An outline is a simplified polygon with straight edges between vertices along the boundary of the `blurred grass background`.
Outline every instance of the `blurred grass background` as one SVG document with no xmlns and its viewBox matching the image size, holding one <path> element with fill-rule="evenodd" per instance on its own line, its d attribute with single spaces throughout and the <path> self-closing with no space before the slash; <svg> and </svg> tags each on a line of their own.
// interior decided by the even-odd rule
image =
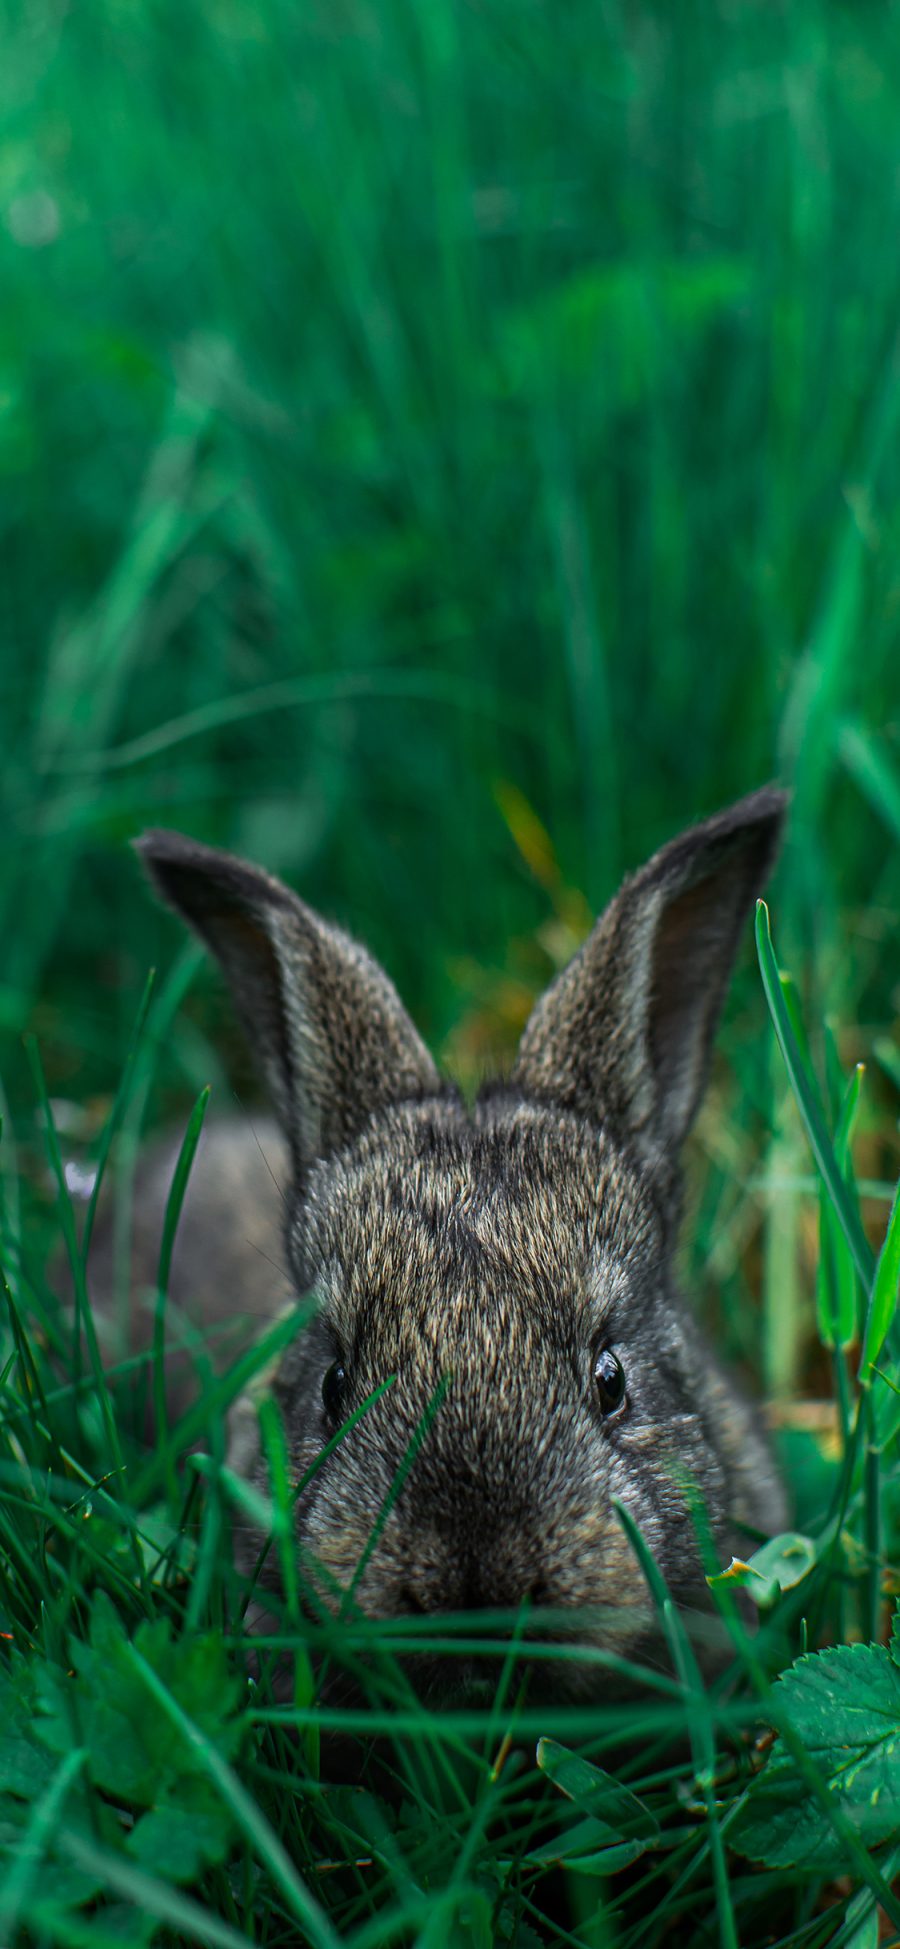
<svg viewBox="0 0 900 1949">
<path fill-rule="evenodd" d="M 791 830 L 772 906 L 777 943 L 814 1007 L 838 1018 L 845 1059 L 872 1058 L 862 1150 L 883 1230 L 880 1188 L 896 1171 L 900 756 L 900 151 L 900 14 L 888 3 L 548 4 L 546 0 L 190 0 L 35 0 L 3 8 L 0 180 L 0 686 L 1 690 L 0 1017 L 5 1095 L 26 1164 L 39 1135 L 21 1031 L 33 1029 L 74 1136 L 90 1137 L 113 1096 L 148 965 L 170 963 L 181 937 L 149 901 L 125 845 L 146 823 L 168 823 L 262 860 L 373 945 L 434 1045 L 466 1083 L 511 1045 L 529 1003 L 623 873 L 679 827 L 776 774 L 795 790 Z M 725 1351 L 756 1364 L 759 1333 L 745 1296 L 764 1291 L 763 1378 L 775 1394 L 806 1383 L 817 1209 L 748 950 L 697 1148 L 693 1260 L 722 1292 Z M 159 1052 L 157 1118 L 221 1073 L 225 1005 L 204 969 Z"/>
</svg>

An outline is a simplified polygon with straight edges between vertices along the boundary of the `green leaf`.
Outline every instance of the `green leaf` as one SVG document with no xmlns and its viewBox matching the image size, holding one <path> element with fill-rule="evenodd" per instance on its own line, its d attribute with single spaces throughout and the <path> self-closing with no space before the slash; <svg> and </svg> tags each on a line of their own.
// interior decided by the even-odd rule
<svg viewBox="0 0 900 1949">
<path fill-rule="evenodd" d="M 873 1411 L 874 1424 L 871 1446 L 879 1452 L 884 1450 L 900 1431 L 900 1363 L 894 1361 L 887 1367 L 873 1366 L 870 1393 Z"/>
<path fill-rule="evenodd" d="M 38 1702 L 43 1715 L 36 1723 L 41 1740 L 56 1754 L 68 1751 L 76 1737 L 89 1748 L 88 1775 L 97 1787 L 133 1806 L 154 1806 L 178 1778 L 197 1774 L 202 1770 L 195 1748 L 161 1715 L 147 1710 L 146 1690 L 133 1670 L 125 1630 L 110 1600 L 101 1590 L 94 1599 L 89 1643 L 77 1642 L 70 1646 L 75 1678 L 45 1666 L 38 1673 Z M 241 1693 L 240 1683 L 229 1673 L 221 1637 L 213 1634 L 173 1641 L 169 1621 L 142 1622 L 134 1635 L 134 1645 L 198 1728 L 223 1753 L 232 1755 L 241 1741 L 243 1725 L 235 1716 Z"/>
<path fill-rule="evenodd" d="M 74 1747 L 60 1762 L 50 1783 L 24 1814 L 20 1845 L 12 1854 L 7 1871 L 0 1882 L 0 1936 L 13 1940 L 18 1934 L 18 1922 L 39 1879 L 45 1862 L 70 1802 L 77 1802 L 86 1756 L 84 1748 Z"/>
<path fill-rule="evenodd" d="M 200 1944 L 203 1949 L 249 1949 L 249 1939 L 220 1918 L 215 1911 L 180 1893 L 157 1874 L 149 1875 L 130 1861 L 124 1853 L 115 1853 L 98 1846 L 94 1840 L 68 1830 L 60 1836 L 60 1846 L 67 1856 L 89 1873 L 96 1872 L 104 1889 L 114 1889 L 126 1904 L 134 1906 L 140 1914 L 165 1923 L 172 1932 L 170 1940 Z M 33 1910 L 42 1923 L 51 1919 L 38 1903 Z M 138 1931 L 138 1943 L 144 1936 Z M 119 1938 L 130 1943 L 131 1937 Z"/>
<path fill-rule="evenodd" d="M 802 1657 L 780 1677 L 778 1684 L 794 1728 L 811 1753 L 830 1753 L 834 1746 L 875 1746 L 900 1720 L 900 1674 L 880 1645 L 844 1644 Z"/>
<path fill-rule="evenodd" d="M 541 1935 L 519 1916 L 517 1903 L 511 1898 L 502 1908 L 496 1918 L 495 1929 L 495 1941 L 499 1949 L 506 1943 L 512 1944 L 512 1949 L 546 1949 L 546 1938 Z"/>
<path fill-rule="evenodd" d="M 243 1720 L 236 1715 L 243 1687 L 229 1674 L 220 1634 L 174 1640 L 167 1619 L 140 1623 L 133 1641 L 144 1662 L 191 1720 L 190 1739 L 164 1714 L 148 1709 L 146 1684 L 135 1671 L 126 1629 L 106 1594 L 99 1591 L 92 1606 L 89 1641 L 70 1645 L 73 1672 L 39 1661 L 31 1668 L 19 1661 L 0 1675 L 0 1861 L 15 1861 L 42 1797 L 50 1793 L 60 1765 L 80 1745 L 86 1773 L 94 1786 L 126 1808 L 150 1809 L 132 1827 L 123 1845 L 140 1866 L 175 1883 L 192 1882 L 227 1856 L 235 1831 L 234 1817 L 210 1781 L 196 1735 L 221 1755 L 234 1754 L 243 1736 Z M 55 1831 L 47 1837 L 39 1884 L 41 1904 L 81 1905 L 97 1893 L 99 1884 L 59 1851 Z M 65 1830 L 104 1839 L 113 1850 L 123 1849 L 122 1813 L 98 1800 L 91 1805 L 80 1780 L 67 1793 Z"/>
<path fill-rule="evenodd" d="M 538 1766 L 566 1797 L 595 1820 L 602 1821 L 618 1838 L 625 1834 L 654 1841 L 659 1835 L 659 1825 L 655 1817 L 639 1798 L 612 1776 L 551 1738 L 542 1738 L 538 1743 L 536 1756 Z"/>
<path fill-rule="evenodd" d="M 786 1532 L 771 1539 L 747 1560 L 734 1558 L 727 1569 L 706 1579 L 712 1589 L 734 1586 L 745 1588 L 759 1608 L 766 1608 L 776 1601 L 781 1592 L 795 1587 L 813 1568 L 817 1560 L 816 1546 L 810 1538 L 798 1532 Z"/>
<path fill-rule="evenodd" d="M 849 1079 L 841 1104 L 834 1139 L 835 1154 L 842 1173 L 846 1176 L 851 1167 L 851 1146 L 860 1106 L 862 1085 L 865 1074 L 865 1064 L 858 1061 Z"/>
<path fill-rule="evenodd" d="M 56 1762 L 52 1754 L 37 1739 L 34 1731 L 35 1691 L 34 1670 L 17 1659 L 10 1670 L 0 1669 L 0 1781 L 4 1790 L 25 1800 L 36 1798 L 49 1784 L 56 1770 Z"/>
<path fill-rule="evenodd" d="M 787 970 L 779 969 L 778 978 L 782 994 L 802 1063 L 809 1073 L 813 1073 L 812 1057 L 806 1032 L 798 989 L 793 977 Z"/>
<path fill-rule="evenodd" d="M 62 1917 L 51 1893 L 44 1901 L 42 1887 L 41 1900 L 31 1905 L 30 1918 L 32 1924 L 43 1930 L 48 1941 L 59 1943 L 65 1949 L 114 1949 L 142 1949 L 151 1942 L 159 1927 L 158 1919 L 153 1914 L 141 1914 L 134 1905 L 121 1902 L 105 1902 L 102 1908 L 95 1906 L 88 1916 L 80 1919 L 70 1911 Z"/>
<path fill-rule="evenodd" d="M 102 1881 L 96 1873 L 87 1872 L 68 1861 L 56 1859 L 51 1850 L 41 1859 L 39 1883 L 41 1899 L 68 1908 L 80 1906 L 93 1899 L 102 1887 Z M 14 1865 L 21 1857 L 24 1837 L 28 1822 L 28 1810 L 21 1801 L 15 1801 L 0 1795 L 0 1881 L 7 1864 Z"/>
<path fill-rule="evenodd" d="M 876 1847 L 900 1834 L 900 1669 L 882 1646 L 843 1645 L 801 1658 L 776 1682 L 774 1697 L 820 1770 L 836 1803 L 867 1848 Z M 802 1866 L 833 1870 L 846 1865 L 845 1851 L 823 1808 L 805 1789 L 796 1765 L 780 1741 L 729 1830 L 732 1844 L 751 1858 L 775 1867 Z"/>
<path fill-rule="evenodd" d="M 217 1748 L 188 1717 L 182 1705 L 134 1644 L 127 1648 L 128 1661 L 142 1681 L 163 1722 L 173 1727 L 196 1754 L 197 1768 L 218 1792 L 260 1860 L 264 1863 L 314 1949 L 337 1949 L 338 1937 L 326 1913 L 297 1870 L 280 1839 L 257 1804 Z"/>
<path fill-rule="evenodd" d="M 885 1236 L 875 1270 L 866 1322 L 859 1376 L 861 1385 L 870 1386 L 873 1366 L 877 1361 L 895 1314 L 900 1286 L 900 1182 L 898 1182 Z"/>
<path fill-rule="evenodd" d="M 537 1745 L 537 1764 L 563 1795 L 572 1801 L 587 1818 L 572 1829 L 530 1854 L 529 1860 L 565 1860 L 586 1874 L 607 1874 L 616 1873 L 657 1843 L 660 1831 L 658 1821 L 646 1806 L 615 1778 L 550 1738 L 542 1738 Z"/>
<path fill-rule="evenodd" d="M 877 1903 L 868 1887 L 862 1887 L 847 1906 L 845 1922 L 852 1932 L 845 1937 L 844 1949 L 878 1949 L 880 1933 Z"/>
<path fill-rule="evenodd" d="M 781 1588 L 776 1579 L 764 1576 L 754 1568 L 751 1562 L 733 1557 L 727 1568 L 713 1575 L 707 1576 L 706 1581 L 711 1589 L 718 1590 L 733 1587 L 746 1589 L 753 1600 L 760 1609 L 769 1608 L 778 1600 Z"/>
<path fill-rule="evenodd" d="M 126 1842 L 127 1851 L 144 1867 L 153 1873 L 164 1863 L 166 1878 L 176 1883 L 194 1882 L 207 1866 L 216 1865 L 226 1857 L 235 1832 L 235 1825 L 229 1812 L 206 1779 L 196 1778 L 181 1780 L 164 1795 L 155 1807 L 138 1820 Z"/>
<path fill-rule="evenodd" d="M 42 1901 L 68 1909 L 92 1900 L 102 1886 L 102 1880 L 74 1864 L 62 1853 L 54 1790 L 78 1751 L 74 1746 L 61 1762 L 35 1740 L 33 1753 L 39 1765 L 3 1771 L 7 1757 L 14 1761 L 13 1743 L 5 1740 L 11 1726 L 4 1725 L 0 1737 L 0 1912 L 0 1938 L 5 1939 L 2 1923 L 10 1924 L 9 1906 L 15 1911 L 28 1893 L 28 1884 L 35 1881 Z M 63 1791 L 65 1832 L 103 1838 L 113 1848 L 121 1846 L 121 1829 L 116 1811 L 88 1797 L 82 1777 L 83 1753 L 79 1753 L 77 1777 L 70 1778 Z M 37 1842 L 38 1858 L 35 1869 L 23 1874 L 23 1863 Z M 23 1697 L 30 1687 L 20 1687 Z"/>
<path fill-rule="evenodd" d="M 564 1864 L 576 1872 L 591 1877 L 603 1877 L 620 1872 L 646 1852 L 653 1843 L 637 1839 L 614 1842 L 605 1841 L 602 1823 L 586 1819 L 560 1833 L 556 1838 L 529 1851 L 524 1859 L 543 1866 Z"/>
<path fill-rule="evenodd" d="M 839 1221 L 823 1184 L 820 1188 L 820 1207 L 819 1256 L 816 1281 L 816 1307 L 819 1336 L 823 1345 L 829 1348 L 848 1348 L 856 1340 L 858 1330 L 856 1269 Z"/>
</svg>

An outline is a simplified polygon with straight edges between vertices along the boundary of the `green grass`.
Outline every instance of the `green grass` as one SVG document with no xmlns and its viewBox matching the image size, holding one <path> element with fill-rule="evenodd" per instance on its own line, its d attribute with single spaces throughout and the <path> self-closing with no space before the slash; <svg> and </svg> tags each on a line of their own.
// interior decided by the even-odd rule
<svg viewBox="0 0 900 1949">
<path fill-rule="evenodd" d="M 658 1940 L 873 1944 L 872 1875 L 891 1881 L 890 1842 L 839 1833 L 815 1870 L 753 1866 L 732 1843 L 751 1760 L 727 1728 L 779 1706 L 773 1675 L 809 1646 L 883 1636 L 897 1577 L 899 1348 L 877 1344 L 896 1297 L 897 1220 L 874 1280 L 898 1173 L 900 810 L 898 322 L 900 28 L 890 4 L 639 5 L 283 0 L 92 0 L 64 11 L 41 0 L 2 12 L 0 211 L 0 939 L 2 1261 L 9 1294 L 0 1336 L 0 1628 L 43 1693 L 22 1705 L 27 1725 L 63 1712 L 72 1644 L 90 1645 L 110 1598 L 135 1656 L 114 1649 L 130 1714 L 169 1726 L 176 1827 L 194 1798 L 223 1852 L 189 1881 L 163 1873 L 168 1844 L 125 1849 L 150 1809 L 98 1774 L 92 1721 L 55 1746 L 25 1737 L 14 1820 L 0 1781 L 0 1936 L 35 1943 L 157 1939 L 356 1942 L 641 1944 Z M 760 1575 L 785 1586 L 755 1639 L 736 1638 L 736 1689 L 700 1704 L 673 1624 L 673 1670 L 693 1700 L 694 1748 L 656 1759 L 653 1741 L 684 1700 L 645 1684 L 644 1759 L 617 1758 L 615 1714 L 535 1724 L 511 1697 L 480 1726 L 421 1718 L 388 1645 L 361 1650 L 359 1620 L 345 1619 L 330 1655 L 377 1672 L 366 1722 L 391 1734 L 361 1797 L 320 1778 L 314 1651 L 289 1614 L 293 1704 L 277 1704 L 265 1670 L 247 1692 L 241 1590 L 227 1541 L 239 1494 L 225 1466 L 220 1384 L 181 1439 L 204 1442 L 206 1463 L 180 1464 L 177 1429 L 153 1458 L 61 1308 L 46 1268 L 71 1227 L 59 1169 L 109 1159 L 123 1202 L 145 1131 L 254 1087 L 213 978 L 148 898 L 126 844 L 146 823 L 170 823 L 263 861 L 367 940 L 392 971 L 432 1046 L 466 1084 L 511 1048 L 528 1005 L 623 873 L 682 825 L 775 774 L 794 790 L 789 835 L 770 903 L 784 984 L 760 939 L 775 1044 L 749 951 L 730 997 L 710 1094 L 691 1147 L 684 1272 L 713 1343 L 771 1398 L 813 1568 L 794 1585 L 790 1555 Z M 662 1838 L 613 1876 L 546 1863 L 575 1816 L 534 1753 L 541 1736 L 621 1774 Z M 240 1699 L 205 1720 L 174 1652 L 135 1635 L 169 1622 L 174 1645 L 226 1656 Z M 286 1482 L 270 1425 L 274 1549 L 284 1537 Z M 815 1802 L 828 1762 L 785 1723 Z M 808 1399 L 834 1401 L 836 1439 L 808 1432 Z"/>
</svg>

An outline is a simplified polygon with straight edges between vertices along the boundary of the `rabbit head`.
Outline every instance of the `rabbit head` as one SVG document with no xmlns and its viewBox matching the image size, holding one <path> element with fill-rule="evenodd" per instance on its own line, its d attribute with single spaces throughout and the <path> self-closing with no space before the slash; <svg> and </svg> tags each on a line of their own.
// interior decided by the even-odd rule
<svg viewBox="0 0 900 1949">
<path fill-rule="evenodd" d="M 285 1246 L 296 1293 L 317 1295 L 317 1312 L 283 1358 L 271 1384 L 283 1414 L 293 1479 L 298 1482 L 352 1412 L 376 1395 L 314 1475 L 296 1505 L 297 1551 L 326 1606 L 352 1599 L 374 1617 L 531 1605 L 573 1619 L 593 1643 L 622 1650 L 639 1643 L 647 1620 L 644 1582 L 613 1506 L 619 1501 L 639 1525 L 676 1597 L 695 1604 L 704 1586 L 687 1483 L 694 1484 L 722 1547 L 735 1518 L 767 1529 L 780 1512 L 779 1491 L 752 1413 L 719 1370 L 673 1292 L 672 1258 L 679 1214 L 679 1152 L 703 1091 L 714 1031 L 743 922 L 772 865 L 784 813 L 783 795 L 766 788 L 675 839 L 620 888 L 581 949 L 533 1010 L 509 1078 L 486 1086 L 471 1109 L 440 1075 L 386 975 L 364 949 L 261 870 L 174 834 L 150 831 L 138 844 L 157 888 L 197 931 L 220 962 L 288 1140 L 293 1165 Z M 251 1412 L 238 1417 L 233 1459 L 265 1487 Z"/>
</svg>

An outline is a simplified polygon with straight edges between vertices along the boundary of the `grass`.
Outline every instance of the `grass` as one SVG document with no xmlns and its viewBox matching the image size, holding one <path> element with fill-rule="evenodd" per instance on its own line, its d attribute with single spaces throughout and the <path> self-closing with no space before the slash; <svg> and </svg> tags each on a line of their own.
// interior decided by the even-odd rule
<svg viewBox="0 0 900 1949">
<path fill-rule="evenodd" d="M 0 1935 L 32 1942 L 168 1941 L 557 1942 L 876 1943 L 875 1902 L 895 1936 L 892 1841 L 834 1803 L 806 1864 L 758 1865 L 736 1843 L 758 1797 L 750 1721 L 781 1722 L 785 1793 L 823 1807 L 833 1746 L 810 1743 L 802 1648 L 885 1646 L 898 1559 L 897 1427 L 896 1252 L 900 758 L 896 547 L 900 524 L 896 139 L 900 41 L 890 5 L 546 6 L 510 0 L 312 4 L 95 0 L 64 12 L 45 1 L 4 11 L 0 191 L 0 655 L 2 1256 L 8 1308 L 0 1334 L 0 1620 L 18 1693 L 2 1723 L 25 1727 L 0 1776 Z M 210 973 L 147 898 L 126 844 L 145 824 L 169 823 L 262 860 L 373 945 L 444 1063 L 467 1085 L 511 1049 L 531 1001 L 623 874 L 680 826 L 776 773 L 793 788 L 790 835 L 770 900 L 780 971 L 761 921 L 762 992 L 750 954 L 739 970 L 690 1158 L 684 1274 L 715 1347 L 769 1398 L 807 1552 L 759 1566 L 760 1633 L 735 1637 L 735 1685 L 702 1695 L 668 1612 L 674 1690 L 641 1683 L 642 1754 L 623 1761 L 614 1710 L 550 1722 L 510 1697 L 481 1719 L 428 1718 L 407 1695 L 395 1641 L 370 1645 L 357 1619 L 301 1629 L 296 1603 L 281 1621 L 293 1672 L 289 1704 L 266 1666 L 252 1683 L 228 1529 L 243 1511 L 225 1460 L 222 1413 L 271 1347 L 246 1358 L 154 1456 L 63 1310 L 46 1269 L 69 1234 L 72 1166 L 114 1168 L 123 1208 L 144 1132 L 254 1089 Z M 372 1764 L 362 1792 L 330 1786 L 318 1750 L 333 1730 L 312 1676 L 324 1632 L 331 1659 L 378 1675 L 355 1732 Z M 90 1647 L 121 1683 L 123 1726 L 167 1728 L 140 1792 L 103 1757 Z M 569 1801 L 535 1757 L 538 1738 L 571 1747 L 640 1802 L 640 1815 L 594 1777 Z M 607 1822 L 603 1849 L 644 1848 L 616 1871 L 566 1850 L 576 1820 Z M 275 1424 L 267 1428 L 274 1549 L 284 1541 L 287 1487 Z M 163 1872 L 188 1829 L 210 1842 L 192 1877 Z M 665 1722 L 689 1717 L 694 1747 L 657 1755 Z M 221 1681 L 212 1706 L 187 1666 L 193 1645 Z M 877 1663 L 860 1694 L 891 1682 Z"/>
</svg>

